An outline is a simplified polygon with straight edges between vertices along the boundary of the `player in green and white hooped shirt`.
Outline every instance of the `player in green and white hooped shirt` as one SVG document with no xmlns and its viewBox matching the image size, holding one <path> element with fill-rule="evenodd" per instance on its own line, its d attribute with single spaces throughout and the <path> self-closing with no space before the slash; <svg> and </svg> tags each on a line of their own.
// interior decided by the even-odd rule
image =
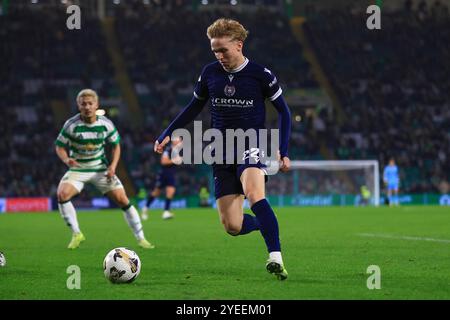
<svg viewBox="0 0 450 320">
<path fill-rule="evenodd" d="M 75 209 L 70 199 L 82 191 L 86 183 L 92 184 L 101 192 L 106 195 L 124 211 L 124 216 L 138 241 L 139 245 L 144 248 L 153 248 L 154 246 L 146 240 L 139 215 L 135 207 L 131 205 L 121 182 L 115 174 L 121 151 L 120 144 L 120 136 L 112 122 L 104 116 L 98 116 L 96 112 L 99 106 L 97 93 L 89 88 L 80 92 L 77 97 L 77 103 L 80 113 L 66 121 L 55 143 L 57 156 L 69 167 L 68 172 L 63 176 L 58 187 L 57 194 L 59 211 L 73 233 L 72 239 L 68 246 L 71 250 L 77 248 L 85 238 L 80 230 Z M 105 154 L 104 147 L 106 143 L 112 144 L 111 164 L 108 164 Z"/>
</svg>

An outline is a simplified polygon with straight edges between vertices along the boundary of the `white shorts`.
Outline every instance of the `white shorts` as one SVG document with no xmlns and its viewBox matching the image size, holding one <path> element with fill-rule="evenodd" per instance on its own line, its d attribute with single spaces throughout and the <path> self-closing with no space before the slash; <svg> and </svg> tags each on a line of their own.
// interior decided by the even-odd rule
<svg viewBox="0 0 450 320">
<path fill-rule="evenodd" d="M 113 190 L 117 189 L 124 188 L 119 178 L 115 176 L 109 180 L 106 176 L 106 171 L 102 172 L 84 172 L 70 171 L 69 169 L 63 177 L 60 182 L 60 184 L 65 183 L 69 183 L 72 185 L 80 192 L 83 190 L 85 184 L 89 183 L 93 185 L 103 194 L 105 194 Z"/>
</svg>

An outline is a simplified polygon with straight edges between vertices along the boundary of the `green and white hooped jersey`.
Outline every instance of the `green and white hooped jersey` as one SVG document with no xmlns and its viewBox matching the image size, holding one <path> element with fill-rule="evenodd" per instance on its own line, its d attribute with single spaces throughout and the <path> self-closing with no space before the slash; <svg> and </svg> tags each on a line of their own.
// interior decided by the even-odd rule
<svg viewBox="0 0 450 320">
<path fill-rule="evenodd" d="M 70 151 L 69 156 L 77 160 L 81 167 L 70 168 L 71 171 L 86 172 L 101 172 L 106 170 L 108 165 L 104 149 L 106 143 L 118 144 L 120 141 L 120 136 L 112 121 L 104 116 L 97 116 L 97 120 L 93 124 L 88 124 L 82 121 L 80 113 L 66 121 L 62 129 L 55 142 L 57 146 L 69 148 Z"/>
</svg>

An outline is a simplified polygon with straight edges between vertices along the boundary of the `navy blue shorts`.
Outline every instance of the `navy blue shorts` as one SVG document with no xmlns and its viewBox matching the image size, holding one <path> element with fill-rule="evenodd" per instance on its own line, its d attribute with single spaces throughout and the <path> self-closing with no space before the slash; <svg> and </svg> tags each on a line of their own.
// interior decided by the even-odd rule
<svg viewBox="0 0 450 320">
<path fill-rule="evenodd" d="M 244 195 L 242 184 L 240 180 L 242 173 L 245 169 L 250 167 L 265 168 L 266 166 L 260 163 L 256 163 L 252 164 L 212 164 L 215 188 L 215 196 L 216 200 L 226 195 L 235 194 L 240 194 Z M 265 175 L 265 181 L 267 182 L 269 176 Z"/>
<path fill-rule="evenodd" d="M 162 188 L 166 187 L 171 186 L 175 187 L 175 178 L 174 174 L 170 173 L 159 173 L 156 180 L 155 188 Z"/>
</svg>

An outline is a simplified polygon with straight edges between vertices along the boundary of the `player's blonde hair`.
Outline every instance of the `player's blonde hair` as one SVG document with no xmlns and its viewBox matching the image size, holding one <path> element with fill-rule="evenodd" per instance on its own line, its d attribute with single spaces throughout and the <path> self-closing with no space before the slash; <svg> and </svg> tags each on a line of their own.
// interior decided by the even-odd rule
<svg viewBox="0 0 450 320">
<path fill-rule="evenodd" d="M 98 97 L 97 92 L 91 89 L 82 89 L 78 94 L 76 99 L 77 103 L 82 97 L 93 97 L 98 103 Z"/>
<path fill-rule="evenodd" d="M 226 37 L 230 37 L 234 40 L 238 40 L 244 42 L 250 32 L 244 28 L 244 26 L 237 21 L 232 19 L 221 18 L 218 19 L 212 24 L 207 28 L 207 35 L 209 39 L 215 38 Z"/>
</svg>

